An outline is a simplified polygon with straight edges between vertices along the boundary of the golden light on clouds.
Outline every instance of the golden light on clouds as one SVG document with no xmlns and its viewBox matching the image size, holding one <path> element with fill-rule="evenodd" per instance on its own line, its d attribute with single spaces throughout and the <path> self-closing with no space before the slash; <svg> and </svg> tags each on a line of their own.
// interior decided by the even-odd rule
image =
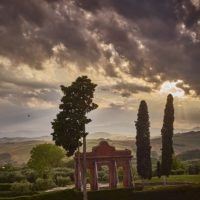
<svg viewBox="0 0 200 200">
<path fill-rule="evenodd" d="M 160 89 L 160 93 L 163 94 L 167 94 L 171 93 L 174 97 L 184 97 L 185 95 L 185 91 L 182 89 L 178 87 L 177 88 L 177 84 L 182 82 L 183 81 L 179 80 L 175 82 L 173 82 L 167 81 L 162 84 Z"/>
</svg>

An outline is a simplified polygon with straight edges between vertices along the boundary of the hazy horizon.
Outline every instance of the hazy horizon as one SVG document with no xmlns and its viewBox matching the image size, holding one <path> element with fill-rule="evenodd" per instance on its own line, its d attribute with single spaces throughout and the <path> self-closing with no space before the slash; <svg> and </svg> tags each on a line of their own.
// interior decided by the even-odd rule
<svg viewBox="0 0 200 200">
<path fill-rule="evenodd" d="M 24 133 L 20 134 L 15 132 L 13 133 L 7 133 L 1 134 L 0 139 L 5 138 L 37 138 L 48 137 L 52 137 L 51 134 L 32 134 L 22 134 Z M 115 135 L 119 137 L 130 138 L 132 137 L 134 140 L 136 136 L 136 132 L 130 133 L 132 132 L 125 132 L 127 133 L 119 132 L 114 132 L 102 131 L 99 131 L 95 132 L 89 132 L 88 139 L 92 134 L 92 136 L 97 134 L 99 138 L 101 133 L 104 134 L 102 135 L 107 134 L 114 137 Z M 200 127 L 196 127 L 192 129 L 176 130 L 175 128 L 174 133 L 174 134 L 178 134 L 190 132 L 198 132 L 200 131 Z M 161 137 L 161 130 L 157 129 L 157 130 L 152 131 L 152 129 L 150 129 L 150 137 L 152 138 Z M 152 133 L 153 131 L 153 135 Z"/>
</svg>

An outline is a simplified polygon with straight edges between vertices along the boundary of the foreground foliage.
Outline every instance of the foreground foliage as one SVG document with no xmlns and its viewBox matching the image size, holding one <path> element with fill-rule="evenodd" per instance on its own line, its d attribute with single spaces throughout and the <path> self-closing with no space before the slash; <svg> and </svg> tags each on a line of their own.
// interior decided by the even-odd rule
<svg viewBox="0 0 200 200">
<path fill-rule="evenodd" d="M 199 200 L 200 192 L 200 187 L 199 185 L 197 186 L 186 186 L 166 187 L 162 187 L 146 191 L 142 191 L 140 192 L 134 191 L 130 189 L 104 190 L 95 192 L 88 192 L 88 199 L 91 200 L 112 200 L 110 199 L 119 200 L 160 200 L 162 197 L 162 200 L 186 200 L 190 199 L 195 200 Z M 27 196 L 4 198 L 0 198 L 0 200 L 54 200 L 82 200 L 82 193 L 74 191 L 75 190 L 67 190 L 63 191 L 47 193 L 44 193 L 31 196 Z"/>
</svg>

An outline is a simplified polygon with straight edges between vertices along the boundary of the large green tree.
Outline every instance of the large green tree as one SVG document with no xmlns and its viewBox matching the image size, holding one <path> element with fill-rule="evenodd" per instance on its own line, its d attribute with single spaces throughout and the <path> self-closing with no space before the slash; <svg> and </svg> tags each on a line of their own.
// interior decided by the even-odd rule
<svg viewBox="0 0 200 200">
<path fill-rule="evenodd" d="M 150 137 L 150 133 L 149 129 L 150 125 L 149 119 L 148 108 L 146 103 L 143 99 L 140 104 L 137 117 L 137 121 L 135 122 L 137 134 L 136 137 L 136 142 L 137 150 L 136 148 L 137 164 L 137 171 L 139 175 L 142 179 L 151 179 L 152 175 L 152 171 L 151 154 Z"/>
<path fill-rule="evenodd" d="M 164 114 L 163 126 L 161 130 L 162 140 L 162 147 L 161 151 L 162 151 L 161 164 L 162 176 L 163 174 L 165 178 L 166 177 L 170 175 L 170 173 L 172 166 L 174 150 L 173 149 L 173 132 L 174 114 L 173 97 L 170 93 L 167 98 L 167 101 L 165 109 Z"/>
<path fill-rule="evenodd" d="M 88 199 L 87 198 L 86 187 L 86 138 L 87 134 L 85 127 L 91 120 L 87 117 L 87 113 L 97 108 L 99 106 L 93 102 L 94 94 L 95 89 L 97 85 L 91 82 L 91 80 L 87 76 L 83 76 L 77 78 L 69 87 L 61 86 L 61 89 L 64 94 L 61 100 L 60 108 L 60 112 L 58 114 L 56 119 L 52 123 L 52 127 L 54 131 L 52 134 L 54 140 L 56 144 L 62 146 L 67 152 L 68 156 L 74 155 L 74 153 L 82 144 L 80 140 L 82 139 L 83 143 L 83 194 L 84 200 Z"/>
<path fill-rule="evenodd" d="M 64 157 L 65 156 L 64 151 L 60 148 L 53 144 L 40 144 L 32 148 L 31 152 L 31 156 L 28 162 L 28 166 L 36 171 L 37 171 L 40 176 L 43 176 L 49 173 L 52 168 L 55 167 L 59 166 L 59 165 Z"/>
</svg>

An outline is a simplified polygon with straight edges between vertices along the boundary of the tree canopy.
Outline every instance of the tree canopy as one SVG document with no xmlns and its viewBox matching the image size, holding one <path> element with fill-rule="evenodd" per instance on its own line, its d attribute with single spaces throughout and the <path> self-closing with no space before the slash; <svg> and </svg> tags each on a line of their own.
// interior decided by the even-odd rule
<svg viewBox="0 0 200 200">
<path fill-rule="evenodd" d="M 47 173 L 49 172 L 51 168 L 59 166 L 59 165 L 64 157 L 65 156 L 64 151 L 60 148 L 53 144 L 40 144 L 32 148 L 31 152 L 31 156 L 29 161 L 28 162 L 28 166 L 33 169 L 37 171 L 40 176 L 44 175 L 47 171 Z"/>
<path fill-rule="evenodd" d="M 66 151 L 68 156 L 73 155 L 77 148 L 82 145 L 80 139 L 88 134 L 85 131 L 85 125 L 89 123 L 92 119 L 87 118 L 86 114 L 98 107 L 97 104 L 93 103 L 92 99 L 94 98 L 93 94 L 97 85 L 92 83 L 90 79 L 86 76 L 82 76 L 77 78 L 70 86 L 61 86 L 61 89 L 64 95 L 61 100 L 61 103 L 59 107 L 61 111 L 57 115 L 56 119 L 52 123 L 52 127 L 54 131 L 52 135 L 56 145 L 62 146 Z"/>
</svg>

